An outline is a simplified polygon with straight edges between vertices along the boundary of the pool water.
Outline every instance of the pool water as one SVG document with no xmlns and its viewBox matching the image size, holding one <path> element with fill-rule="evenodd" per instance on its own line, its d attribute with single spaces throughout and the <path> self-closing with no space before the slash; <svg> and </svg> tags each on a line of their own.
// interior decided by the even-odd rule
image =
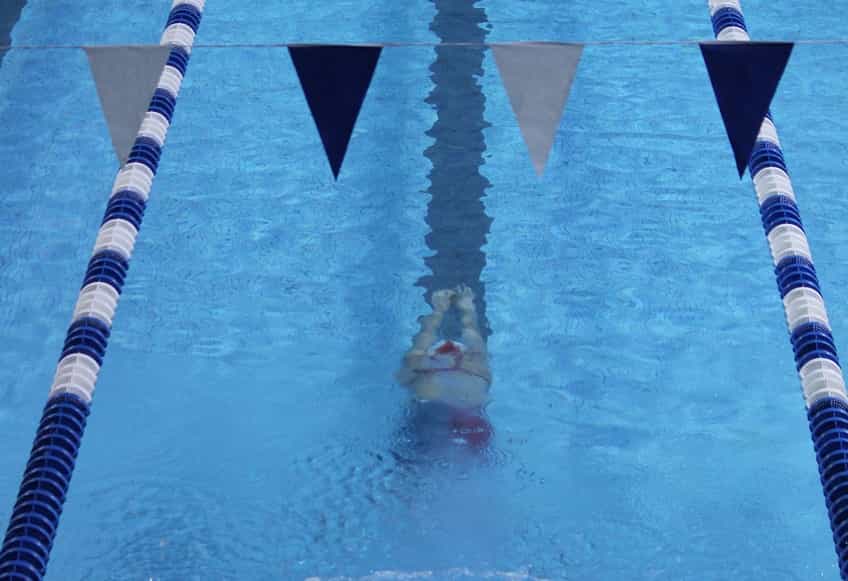
<svg viewBox="0 0 848 581">
<path fill-rule="evenodd" d="M 787 330 L 749 176 L 739 180 L 697 45 L 587 45 L 544 176 L 536 177 L 489 49 L 413 46 L 384 49 L 338 181 L 334 181 L 285 47 L 195 48 L 136 248 L 46 578 L 65 580 L 458 579 L 693 580 L 837 580 L 839 575 Z M 11 49 L 0 64 L 0 523 L 7 521 L 117 166 L 83 50 Z M 197 41 L 201 44 L 320 42 L 571 40 L 577 41 L 710 39 L 707 2 L 506 0 L 312 1 L 208 0 Z M 797 45 L 772 106 L 838 343 L 848 335 L 848 211 L 844 103 L 848 48 L 845 44 Z M 462 282 L 478 294 L 492 362 L 491 444 L 483 450 L 421 437 L 408 396 L 392 378 L 434 290 Z M 13 45 L 156 44 L 171 3 L 164 0 L 28 0 L 10 33 Z M 848 38 L 848 21 L 828 2 L 803 12 L 790 0 L 746 0 L 743 5 L 753 38 L 787 40 Z"/>
</svg>

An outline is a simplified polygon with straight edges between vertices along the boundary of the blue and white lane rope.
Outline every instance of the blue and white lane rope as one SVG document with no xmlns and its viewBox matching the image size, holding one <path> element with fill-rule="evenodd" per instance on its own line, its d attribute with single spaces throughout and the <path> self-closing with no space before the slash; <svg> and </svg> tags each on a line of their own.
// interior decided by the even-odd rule
<svg viewBox="0 0 848 581">
<path fill-rule="evenodd" d="M 161 43 L 172 48 L 126 163 L 118 172 L 72 317 L 48 399 L 35 438 L 0 554 L 0 579 L 20 581 L 41 580 L 44 575 L 89 412 L 96 381 L 106 349 L 114 315 L 168 129 L 206 0 L 174 0 Z"/>
<path fill-rule="evenodd" d="M 762 221 L 772 255 L 778 287 L 782 298 L 797 370 L 800 377 L 813 442 L 837 552 L 842 579 L 848 579 L 848 397 L 817 276 L 774 123 L 769 114 L 762 124 L 749 164 L 759 204 Z M 708 0 L 716 39 L 720 41 L 750 41 L 739 0 Z"/>
</svg>

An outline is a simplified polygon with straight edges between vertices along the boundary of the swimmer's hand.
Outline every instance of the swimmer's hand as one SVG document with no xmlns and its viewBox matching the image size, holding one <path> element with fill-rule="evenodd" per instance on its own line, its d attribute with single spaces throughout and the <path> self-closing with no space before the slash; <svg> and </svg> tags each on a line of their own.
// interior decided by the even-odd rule
<svg viewBox="0 0 848 581">
<path fill-rule="evenodd" d="M 472 289 L 464 284 L 460 284 L 456 289 L 455 294 L 456 305 L 461 311 L 468 312 L 474 308 L 473 300 L 474 296 Z"/>
<path fill-rule="evenodd" d="M 438 312 L 446 312 L 450 307 L 452 301 L 456 293 L 453 289 L 443 289 L 433 293 L 432 298 L 433 309 Z"/>
</svg>

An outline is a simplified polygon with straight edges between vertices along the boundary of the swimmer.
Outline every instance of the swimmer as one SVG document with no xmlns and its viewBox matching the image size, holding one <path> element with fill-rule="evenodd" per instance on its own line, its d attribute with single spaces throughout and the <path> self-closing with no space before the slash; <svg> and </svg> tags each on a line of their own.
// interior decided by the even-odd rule
<svg viewBox="0 0 848 581">
<path fill-rule="evenodd" d="M 433 312 L 429 315 L 420 317 L 421 330 L 413 339 L 413 345 L 403 358 L 403 365 L 396 375 L 398 382 L 410 389 L 418 401 L 434 409 L 438 407 L 448 411 L 451 427 L 464 434 L 477 433 L 477 440 L 487 440 L 491 429 L 481 413 L 488 400 L 489 388 L 492 380 L 485 343 L 479 331 L 473 291 L 468 287 L 462 284 L 455 289 L 445 289 L 432 293 Z M 436 342 L 437 331 L 445 315 L 453 304 L 460 312 L 462 328 L 461 341 L 443 340 Z"/>
</svg>

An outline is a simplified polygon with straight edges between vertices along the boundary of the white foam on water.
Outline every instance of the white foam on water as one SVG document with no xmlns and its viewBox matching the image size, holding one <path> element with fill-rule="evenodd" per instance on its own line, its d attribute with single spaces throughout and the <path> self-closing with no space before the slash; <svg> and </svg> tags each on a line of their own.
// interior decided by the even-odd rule
<svg viewBox="0 0 848 581">
<path fill-rule="evenodd" d="M 304 581 L 374 581 L 397 580 L 433 579 L 446 580 L 479 579 L 489 579 L 525 581 L 552 581 L 546 578 L 532 576 L 526 569 L 514 571 L 475 571 L 468 568 L 454 568 L 440 571 L 427 570 L 419 571 L 405 571 L 387 570 L 375 571 L 368 575 L 359 577 L 340 576 L 328 577 L 311 576 L 304 579 Z"/>
</svg>

